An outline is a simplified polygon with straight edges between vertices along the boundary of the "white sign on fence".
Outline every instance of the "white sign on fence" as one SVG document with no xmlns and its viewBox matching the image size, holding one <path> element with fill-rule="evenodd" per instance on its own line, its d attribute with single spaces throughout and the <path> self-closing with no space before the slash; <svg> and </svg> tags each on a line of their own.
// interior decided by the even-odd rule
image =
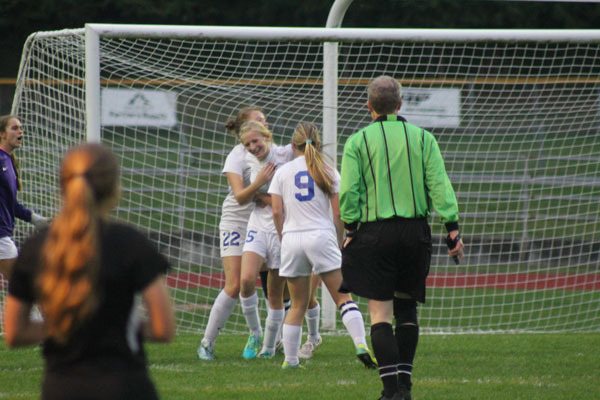
<svg viewBox="0 0 600 400">
<path fill-rule="evenodd" d="M 177 124 L 176 107 L 176 93 L 159 90 L 144 90 L 109 88 L 104 88 L 101 95 L 102 109 L 102 125 L 107 126 L 141 126 L 164 127 L 172 127 Z"/>
<path fill-rule="evenodd" d="M 402 88 L 402 93 L 403 101 L 400 113 L 405 118 L 411 123 L 425 128 L 436 127 L 458 127 L 460 123 L 460 89 L 416 88 Z"/>
</svg>

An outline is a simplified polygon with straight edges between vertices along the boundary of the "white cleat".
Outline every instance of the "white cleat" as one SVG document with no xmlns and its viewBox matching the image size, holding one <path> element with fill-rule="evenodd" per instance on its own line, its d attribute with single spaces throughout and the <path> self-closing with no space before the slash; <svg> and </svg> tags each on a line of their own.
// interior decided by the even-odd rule
<svg viewBox="0 0 600 400">
<path fill-rule="evenodd" d="M 302 345 L 298 351 L 298 357 L 301 359 L 308 359 L 312 358 L 314 351 L 320 346 L 322 342 L 322 338 L 319 336 L 318 340 L 314 343 L 309 339 Z"/>
<path fill-rule="evenodd" d="M 211 361 L 215 359 L 214 352 L 214 347 L 204 340 L 202 340 L 197 350 L 198 359 L 206 361 Z"/>
</svg>

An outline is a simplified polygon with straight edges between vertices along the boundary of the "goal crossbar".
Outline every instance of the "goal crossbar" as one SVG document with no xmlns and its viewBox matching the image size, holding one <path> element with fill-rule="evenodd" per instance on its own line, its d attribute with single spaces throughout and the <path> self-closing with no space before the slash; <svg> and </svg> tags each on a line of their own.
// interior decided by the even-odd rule
<svg viewBox="0 0 600 400">
<path fill-rule="evenodd" d="M 568 42 L 593 42 L 600 41 L 600 30 L 527 29 L 439 29 L 345 28 L 302 28 L 280 27 L 190 26 L 159 25 L 115 24 L 86 24 L 86 28 L 90 29 L 103 37 L 171 38 L 192 39 L 209 38 L 213 40 L 227 39 L 236 40 L 296 40 L 324 42 L 333 41 L 377 42 L 414 41 L 437 42 L 530 41 Z"/>
</svg>

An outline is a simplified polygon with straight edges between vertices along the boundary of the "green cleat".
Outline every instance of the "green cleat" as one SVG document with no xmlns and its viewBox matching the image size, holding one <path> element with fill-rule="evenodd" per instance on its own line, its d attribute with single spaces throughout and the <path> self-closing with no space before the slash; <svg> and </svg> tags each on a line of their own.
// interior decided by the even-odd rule
<svg viewBox="0 0 600 400">
<path fill-rule="evenodd" d="M 253 334 L 250 334 L 242 354 L 243 358 L 248 360 L 255 359 L 262 346 L 260 338 L 256 338 Z"/>
<path fill-rule="evenodd" d="M 305 366 L 298 363 L 299 364 L 290 364 L 286 361 L 285 360 L 282 364 L 281 369 L 285 370 L 298 369 L 305 369 Z"/>
<path fill-rule="evenodd" d="M 359 344 L 356 348 L 356 355 L 361 362 L 363 363 L 366 368 L 371 369 L 377 369 L 378 366 L 375 358 L 369 349 L 365 344 Z"/>
</svg>

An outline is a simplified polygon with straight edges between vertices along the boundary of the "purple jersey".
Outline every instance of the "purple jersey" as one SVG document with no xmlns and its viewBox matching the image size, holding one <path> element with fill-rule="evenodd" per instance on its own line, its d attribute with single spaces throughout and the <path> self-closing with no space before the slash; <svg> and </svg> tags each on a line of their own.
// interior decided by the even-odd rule
<svg viewBox="0 0 600 400">
<path fill-rule="evenodd" d="M 17 200 L 17 178 L 13 162 L 10 155 L 0 148 L 0 237 L 12 236 L 15 223 L 15 217 L 23 220 L 29 222 L 31 221 L 31 211 L 20 204 Z"/>
</svg>

